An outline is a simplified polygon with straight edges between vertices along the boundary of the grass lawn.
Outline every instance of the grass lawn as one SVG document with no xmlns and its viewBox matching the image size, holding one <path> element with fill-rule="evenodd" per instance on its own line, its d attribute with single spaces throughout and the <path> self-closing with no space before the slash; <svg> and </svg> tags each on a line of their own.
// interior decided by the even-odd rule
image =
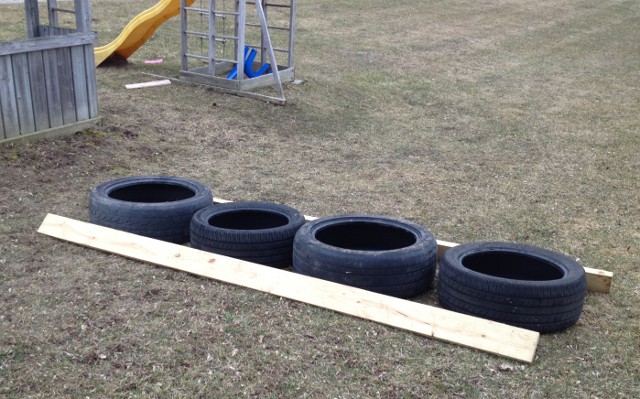
<svg viewBox="0 0 640 399">
<path fill-rule="evenodd" d="M 147 74 L 176 77 L 180 66 L 180 27 L 178 17 L 168 21 L 124 66 L 97 69 L 102 127 L 69 137 L 0 147 L 0 398 L 130 398 L 134 397 L 193 398 L 640 398 L 640 95 L 640 2 L 630 0 L 466 1 L 298 0 L 295 75 L 303 84 L 285 86 L 286 107 L 179 83 L 153 88 L 126 91 L 124 84 L 158 79 Z M 588 293 L 580 321 L 566 332 L 542 335 L 533 364 L 527 365 L 295 302 L 102 253 L 40 235 L 35 231 L 48 211 L 86 221 L 89 188 L 118 176 L 165 174 L 194 178 L 212 187 L 215 196 L 232 200 L 263 200 L 287 204 L 313 216 L 349 213 L 373 213 L 401 217 L 428 227 L 438 239 L 457 242 L 493 240 L 521 242 L 549 248 L 579 259 L 584 266 L 615 272 L 611 294 Z M 100 46 L 114 38 L 130 19 L 156 1 L 93 0 L 92 9 Z M 24 38 L 24 6 L 0 4 L 0 41 Z M 437 294 L 432 290 L 415 300 L 437 306 Z M 144 59 L 164 58 L 162 64 L 143 64 Z"/>
</svg>

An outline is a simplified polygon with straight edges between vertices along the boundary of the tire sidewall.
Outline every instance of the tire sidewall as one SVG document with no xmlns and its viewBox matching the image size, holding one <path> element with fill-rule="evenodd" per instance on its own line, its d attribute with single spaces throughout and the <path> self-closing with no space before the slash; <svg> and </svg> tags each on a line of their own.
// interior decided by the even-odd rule
<svg viewBox="0 0 640 399">
<path fill-rule="evenodd" d="M 286 205 L 256 201 L 242 201 L 237 202 L 214 205 L 201 209 L 195 213 L 191 221 L 191 233 L 207 230 L 210 234 L 214 234 L 218 237 L 225 237 L 231 240 L 228 242 L 250 241 L 254 244 L 260 241 L 264 241 L 271 242 L 275 239 L 281 238 L 281 240 L 292 240 L 296 232 L 305 222 L 304 215 L 297 210 Z M 253 230 L 249 229 L 237 230 L 224 228 L 210 225 L 209 220 L 213 217 L 226 213 L 242 211 L 255 211 L 257 210 L 277 214 L 286 218 L 288 222 L 283 225 L 270 228 Z"/>
<path fill-rule="evenodd" d="M 405 261 L 401 264 L 407 263 L 412 264 L 418 263 L 421 259 L 425 258 L 425 265 L 435 260 L 435 251 L 430 250 L 436 246 L 434 235 L 421 226 L 405 220 L 383 216 L 373 215 L 342 215 L 321 218 L 306 224 L 297 233 L 294 242 L 294 256 L 301 256 L 305 258 L 312 258 L 320 255 L 326 263 L 331 266 L 326 272 L 339 272 L 344 267 L 354 268 L 361 263 L 363 272 L 387 274 L 395 269 L 394 264 L 401 258 Z M 410 232 L 416 237 L 416 242 L 411 245 L 397 249 L 376 251 L 347 249 L 333 246 L 319 241 L 316 237 L 316 233 L 327 227 L 354 222 L 381 223 Z M 361 262 L 363 258 L 367 260 L 366 263 Z M 295 251 L 296 248 L 305 250 Z M 403 264 L 396 268 L 403 268 Z"/>
<path fill-rule="evenodd" d="M 147 214 L 154 215 L 160 213 L 168 207 L 178 207 L 186 209 L 186 212 L 194 212 L 202 208 L 203 203 L 213 203 L 213 195 L 209 187 L 197 181 L 189 179 L 160 175 L 158 176 L 139 176 L 119 178 L 98 185 L 91 190 L 89 208 L 92 209 L 115 207 L 129 209 L 142 215 Z M 137 185 L 145 185 L 147 184 L 157 184 L 170 185 L 187 188 L 193 191 L 194 195 L 188 198 L 169 202 L 151 202 L 153 203 L 125 201 L 110 197 L 111 193 L 117 190 Z"/>
<path fill-rule="evenodd" d="M 451 279 L 459 282 L 455 277 L 460 275 L 475 279 L 485 292 L 493 294 L 520 296 L 529 292 L 534 292 L 541 298 L 552 296 L 560 292 L 567 294 L 567 287 L 575 287 L 577 294 L 586 284 L 586 279 L 584 268 L 573 259 L 563 254 L 546 249 L 526 244 L 497 242 L 477 242 L 461 244 L 446 251 L 440 262 L 440 279 Z M 482 273 L 466 268 L 463 264 L 464 258 L 472 255 L 493 252 L 504 252 L 528 256 L 552 265 L 561 271 L 563 275 L 560 279 L 536 281 L 512 279 L 494 276 Z"/>
</svg>

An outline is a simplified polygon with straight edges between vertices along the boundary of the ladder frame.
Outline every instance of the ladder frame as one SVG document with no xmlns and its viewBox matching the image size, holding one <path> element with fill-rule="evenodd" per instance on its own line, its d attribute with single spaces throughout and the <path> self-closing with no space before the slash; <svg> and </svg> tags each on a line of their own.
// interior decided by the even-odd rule
<svg viewBox="0 0 640 399">
<path fill-rule="evenodd" d="M 188 7 L 185 0 L 181 0 L 180 6 L 182 46 L 180 80 L 184 82 L 205 85 L 220 91 L 262 99 L 282 106 L 286 103 L 282 82 L 293 81 L 295 73 L 294 60 L 296 0 L 275 1 L 271 0 L 235 0 L 235 7 L 233 11 L 219 9 L 220 0 L 207 0 L 207 8 Z M 272 73 L 252 78 L 247 77 L 244 72 L 245 46 L 260 49 L 260 64 L 268 63 L 278 66 L 272 69 Z M 269 26 L 267 12 L 269 7 L 289 8 L 288 26 L 284 27 Z M 208 32 L 196 32 L 188 28 L 190 13 L 207 14 Z M 273 29 L 288 31 L 288 44 L 286 49 L 273 49 L 270 33 Z M 207 54 L 193 54 L 188 51 L 189 35 L 208 40 Z M 224 59 L 216 56 L 218 42 L 233 42 L 235 59 Z M 245 29 L 258 26 L 261 28 L 259 43 L 253 44 L 246 43 Z M 254 3 L 259 24 L 246 23 L 247 2 Z M 220 18 L 228 18 L 230 15 L 234 26 L 232 35 L 227 32 L 222 32 L 217 21 Z M 250 91 L 264 86 L 274 86 L 278 96 L 270 96 Z M 287 53 L 286 64 L 278 64 L 275 54 L 276 51 Z M 190 58 L 206 62 L 202 66 L 190 68 L 189 64 Z M 228 79 L 227 74 L 237 66 L 237 76 L 233 79 Z"/>
</svg>

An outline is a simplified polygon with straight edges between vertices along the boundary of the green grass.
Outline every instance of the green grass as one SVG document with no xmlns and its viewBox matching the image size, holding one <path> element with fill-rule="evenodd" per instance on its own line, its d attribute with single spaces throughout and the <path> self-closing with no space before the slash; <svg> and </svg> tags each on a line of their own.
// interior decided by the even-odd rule
<svg viewBox="0 0 640 399">
<path fill-rule="evenodd" d="M 286 86 L 286 107 L 180 84 L 141 90 L 124 90 L 124 84 L 156 79 L 144 73 L 176 77 L 179 69 L 179 22 L 171 19 L 122 67 L 97 69 L 102 127 L 68 138 L 0 148 L 0 397 L 73 397 L 446 398 L 636 398 L 640 396 L 640 274 L 637 267 L 640 244 L 639 72 L 640 56 L 637 28 L 640 21 L 640 7 L 635 1 L 461 1 L 299 0 L 296 39 L 296 77 L 305 83 Z M 86 221 L 89 188 L 118 176 L 161 173 L 195 178 L 211 186 L 216 196 L 233 200 L 256 199 L 286 203 L 314 216 L 355 212 L 398 216 L 427 226 L 439 239 L 457 242 L 484 240 L 517 241 L 550 248 L 580 259 L 583 265 L 615 272 L 611 294 L 588 294 L 579 324 L 560 334 L 542 335 L 533 364 L 527 365 L 275 297 L 120 258 L 50 239 L 35 232 L 47 211 Z M 132 16 L 155 2 L 92 1 L 94 24 L 102 45 L 114 37 Z M 0 41 L 24 37 L 23 6 L 0 5 Z M 437 306 L 437 296 L 432 290 L 416 300 Z M 162 57 L 164 64 L 144 65 L 143 60 Z"/>
</svg>

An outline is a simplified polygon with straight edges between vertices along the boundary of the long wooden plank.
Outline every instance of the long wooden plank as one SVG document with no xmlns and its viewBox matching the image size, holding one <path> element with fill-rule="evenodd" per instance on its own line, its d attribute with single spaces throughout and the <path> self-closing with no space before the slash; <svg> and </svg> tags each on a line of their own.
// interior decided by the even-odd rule
<svg viewBox="0 0 640 399">
<path fill-rule="evenodd" d="M 59 36 L 44 38 L 37 38 L 32 40 L 20 41 L 0 42 L 0 55 L 8 55 L 53 49 L 64 48 L 94 43 L 96 37 L 94 33 L 73 33 L 66 36 Z"/>
<path fill-rule="evenodd" d="M 48 214 L 37 232 L 85 246 L 232 284 L 253 289 L 406 330 L 428 337 L 469 347 L 529 363 L 533 361 L 540 333 L 449 311 L 410 301 L 383 295 L 279 269 L 272 268 L 179 245 L 153 239 L 55 215 Z"/>
<path fill-rule="evenodd" d="M 608 271 L 592 268 L 584 267 L 587 279 L 587 290 L 592 292 L 609 293 L 611 289 L 613 278 L 613 273 Z M 436 240 L 437 246 L 437 254 L 438 258 L 441 258 L 447 250 L 460 244 L 441 240 Z M 219 198 L 214 198 L 214 203 L 220 203 L 218 204 L 233 202 L 228 200 Z M 317 217 L 305 215 L 305 220 L 310 221 L 317 219 Z"/>
</svg>

